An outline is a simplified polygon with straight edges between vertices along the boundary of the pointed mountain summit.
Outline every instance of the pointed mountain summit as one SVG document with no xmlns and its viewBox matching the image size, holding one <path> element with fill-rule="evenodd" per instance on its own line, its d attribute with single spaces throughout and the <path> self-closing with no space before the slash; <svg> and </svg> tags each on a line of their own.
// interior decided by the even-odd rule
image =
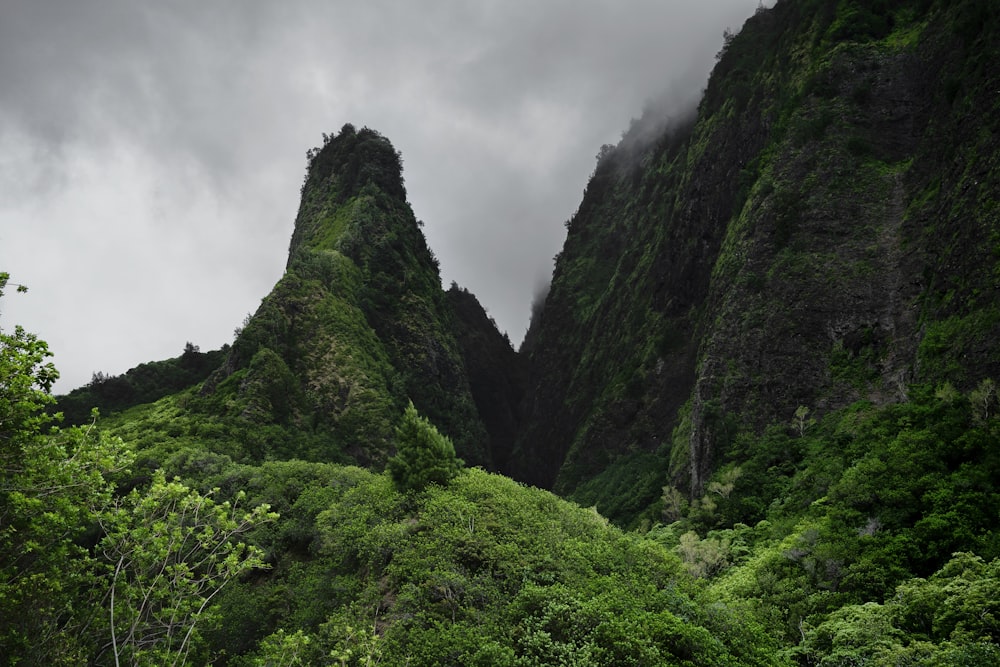
<svg viewBox="0 0 1000 667">
<path fill-rule="evenodd" d="M 613 146 L 604 146 L 556 262 L 548 295 L 535 300 L 528 334 L 516 353 L 474 296 L 454 284 L 447 292 L 406 197 L 399 155 L 383 135 L 348 125 L 310 154 L 285 274 L 225 351 L 203 354 L 191 344 L 180 358 L 137 367 L 123 378 L 96 377 L 76 408 L 99 396 L 117 412 L 107 422 L 136 455 L 103 477 L 88 450 L 94 428 L 44 439 L 36 423 L 12 441 L 43 464 L 34 478 L 10 468 L 16 522 L 0 531 L 16 569 L 41 552 L 70 565 L 108 556 L 87 544 L 106 523 L 77 500 L 86 484 L 63 485 L 65 462 L 78 466 L 111 527 L 137 525 L 117 500 L 156 472 L 248 507 L 265 502 L 282 515 L 276 527 L 246 531 L 273 567 L 236 580 L 221 593 L 193 661 L 261 664 L 292 655 L 311 665 L 342 655 L 394 664 L 585 664 L 998 664 L 1000 633 L 994 614 L 1000 588 L 1000 345 L 1000 5 L 984 0 L 778 0 L 727 37 L 698 109 L 676 120 L 650 111 Z M 97 583 L 142 582 L 142 572 L 103 560 L 70 570 L 73 596 L 54 606 L 43 595 L 22 599 L 17 570 L 5 598 L 13 610 L 43 611 L 72 632 L 52 646 L 93 645 L 97 662 L 108 656 Z M 7 613 L 6 634 L 34 651 L 32 614 Z M 12 346 L 12 378 L 29 387 L 39 362 Z M 478 470 L 456 471 L 460 459 L 507 473 L 521 484 Z M 42 512 L 29 493 L 56 498 L 55 513 Z M 46 540 L 17 541 L 22 524 Z M 523 483 L 552 488 L 576 507 Z"/>
<path fill-rule="evenodd" d="M 223 366 L 205 385 L 201 393 L 217 409 L 283 439 L 290 434 L 301 443 L 288 452 L 288 444 L 264 442 L 258 456 L 268 456 L 277 448 L 287 455 L 370 464 L 383 461 L 392 449 L 393 428 L 409 401 L 454 441 L 459 455 L 470 464 L 491 465 L 487 433 L 476 409 L 455 331 L 455 318 L 441 285 L 438 265 L 407 202 L 399 152 L 377 131 L 346 125 L 336 136 L 327 136 L 323 146 L 309 151 L 309 163 L 284 275 L 239 333 Z"/>
</svg>

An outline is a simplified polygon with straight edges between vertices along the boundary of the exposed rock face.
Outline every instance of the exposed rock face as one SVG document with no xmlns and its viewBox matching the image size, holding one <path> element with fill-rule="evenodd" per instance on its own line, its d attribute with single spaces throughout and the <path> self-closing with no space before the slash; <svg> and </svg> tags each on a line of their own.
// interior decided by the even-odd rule
<svg viewBox="0 0 1000 667">
<path fill-rule="evenodd" d="M 876 10 L 820 1 L 808 3 L 783 2 L 757 13 L 725 47 L 694 119 L 666 124 L 653 141 L 641 140 L 653 118 L 642 119 L 615 148 L 603 150 L 557 261 L 549 298 L 531 333 L 530 382 L 524 405 L 525 424 L 509 469 L 518 477 L 569 494 L 628 458 L 657 453 L 667 482 L 699 494 L 737 428 L 761 429 L 770 422 L 789 422 L 799 405 L 819 414 L 861 399 L 881 403 L 902 400 L 910 383 L 950 381 L 969 385 L 1000 368 L 995 349 L 980 343 L 997 333 L 997 146 L 998 73 L 975 50 L 996 54 L 996 38 L 967 16 L 973 3 L 899 2 Z"/>
</svg>

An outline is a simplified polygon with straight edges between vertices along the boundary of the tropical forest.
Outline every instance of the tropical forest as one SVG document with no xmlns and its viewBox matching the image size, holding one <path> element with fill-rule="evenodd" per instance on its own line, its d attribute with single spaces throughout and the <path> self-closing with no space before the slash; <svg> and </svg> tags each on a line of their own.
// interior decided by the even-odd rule
<svg viewBox="0 0 1000 667">
<path fill-rule="evenodd" d="M 439 265 L 408 202 L 400 152 L 376 129 L 344 122 L 310 151 L 283 275 L 222 349 L 205 352 L 191 342 L 175 358 L 145 363 L 61 395 L 45 335 L 0 317 L 0 661 L 2 665 L 457 666 L 995 666 L 1000 662 L 1000 8 L 992 0 L 777 0 L 726 37 L 696 109 L 680 117 L 640 114 L 613 145 L 595 146 L 596 162 L 523 342 L 516 349 L 472 293 L 455 283 L 443 288 Z M 37 297 L 14 275 L 0 273 L 1 303 Z"/>
</svg>

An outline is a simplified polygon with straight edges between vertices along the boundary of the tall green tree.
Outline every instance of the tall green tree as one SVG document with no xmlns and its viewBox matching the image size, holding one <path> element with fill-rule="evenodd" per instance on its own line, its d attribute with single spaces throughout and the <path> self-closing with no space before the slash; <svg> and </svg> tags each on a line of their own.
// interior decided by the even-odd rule
<svg viewBox="0 0 1000 667">
<path fill-rule="evenodd" d="M 419 415 L 411 401 L 404 413 L 402 421 L 396 431 L 397 441 L 397 454 L 388 461 L 388 469 L 395 485 L 400 491 L 421 490 L 430 484 L 446 485 L 462 468 L 464 462 L 456 456 L 455 449 L 451 439 L 439 432 L 436 427 L 425 418 Z"/>
<path fill-rule="evenodd" d="M 152 485 L 121 496 L 113 480 L 127 471 L 135 457 L 120 439 L 106 436 L 94 425 L 59 430 L 43 409 L 52 403 L 51 388 L 58 375 L 46 343 L 18 326 L 11 334 L 0 328 L 0 664 L 49 665 L 112 664 L 151 665 L 187 665 L 215 594 L 229 581 L 252 568 L 262 565 L 261 552 L 234 539 L 255 525 L 277 518 L 265 504 L 247 512 L 228 502 L 218 503 L 156 473 Z M 9 274 L 0 273 L 0 297 L 9 280 Z"/>
</svg>

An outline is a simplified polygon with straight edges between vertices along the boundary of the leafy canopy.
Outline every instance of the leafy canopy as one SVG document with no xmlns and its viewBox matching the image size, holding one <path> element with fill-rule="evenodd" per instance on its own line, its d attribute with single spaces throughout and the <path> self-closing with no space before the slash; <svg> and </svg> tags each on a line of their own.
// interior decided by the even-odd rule
<svg viewBox="0 0 1000 667">
<path fill-rule="evenodd" d="M 18 326 L 9 334 L 0 326 L 0 642 L 3 664 L 93 664 L 178 665 L 204 661 L 203 643 L 196 627 L 213 619 L 211 603 L 223 586 L 263 563 L 261 550 L 235 540 L 242 534 L 277 517 L 265 504 L 248 511 L 238 510 L 235 502 L 218 502 L 156 472 L 152 484 L 123 495 L 115 481 L 127 476 L 136 457 L 120 438 L 106 436 L 93 424 L 65 429 L 52 426 L 62 415 L 48 416 L 43 410 L 54 402 L 49 392 L 58 375 L 45 342 Z M 10 275 L 0 273 L 0 297 Z"/>
</svg>

